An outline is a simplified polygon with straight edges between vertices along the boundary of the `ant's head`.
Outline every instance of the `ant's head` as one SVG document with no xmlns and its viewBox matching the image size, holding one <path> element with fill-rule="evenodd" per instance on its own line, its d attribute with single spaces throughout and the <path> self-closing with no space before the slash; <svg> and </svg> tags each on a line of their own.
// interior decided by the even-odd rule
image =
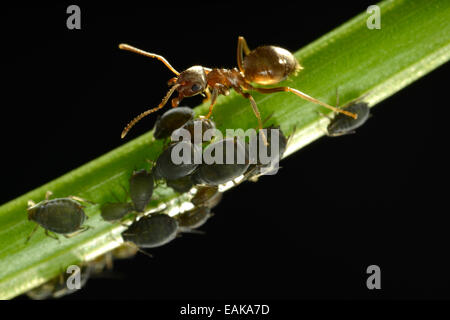
<svg viewBox="0 0 450 320">
<path fill-rule="evenodd" d="M 162 56 L 144 51 L 126 44 L 120 44 L 118 48 L 140 54 L 148 57 L 155 58 L 164 63 L 168 69 L 170 69 L 176 76 L 169 80 L 168 84 L 172 86 L 162 101 L 157 107 L 148 110 L 142 113 L 130 122 L 125 128 L 122 133 L 122 139 L 132 127 L 145 116 L 162 108 L 167 102 L 173 93 L 177 91 L 179 96 L 171 99 L 172 107 L 177 107 L 183 98 L 193 96 L 201 93 L 207 89 L 207 77 L 206 75 L 209 69 L 198 66 L 191 67 L 180 73 L 172 67 L 168 61 Z"/>
<path fill-rule="evenodd" d="M 177 89 L 179 95 L 177 100 L 181 100 L 184 97 L 188 97 L 196 95 L 206 90 L 207 84 L 207 80 L 206 73 L 204 68 L 200 66 L 193 66 L 184 71 L 180 73 L 176 80 L 175 84 L 179 85 Z"/>
</svg>

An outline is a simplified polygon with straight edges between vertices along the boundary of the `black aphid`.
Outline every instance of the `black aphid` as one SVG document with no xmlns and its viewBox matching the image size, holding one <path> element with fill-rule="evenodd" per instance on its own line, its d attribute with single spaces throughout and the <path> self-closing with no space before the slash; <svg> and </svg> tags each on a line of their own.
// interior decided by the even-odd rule
<svg viewBox="0 0 450 320">
<path fill-rule="evenodd" d="M 151 199 L 153 194 L 154 186 L 154 180 L 153 173 L 148 172 L 144 169 L 138 171 L 133 173 L 129 181 L 130 187 L 129 191 L 131 199 L 133 203 L 135 210 L 139 212 L 144 212 L 146 207 Z"/>
<path fill-rule="evenodd" d="M 154 172 L 157 179 L 174 180 L 187 176 L 193 172 L 197 168 L 198 164 L 195 163 L 194 158 L 197 153 L 201 156 L 201 148 L 188 141 L 183 141 L 172 144 L 161 153 L 157 160 L 154 168 Z"/>
<path fill-rule="evenodd" d="M 154 135 L 155 139 L 163 139 L 171 136 L 172 132 L 182 126 L 188 121 L 194 118 L 194 112 L 191 108 L 185 107 L 178 107 L 169 110 L 159 117 L 155 124 L 155 128 Z"/>
<path fill-rule="evenodd" d="M 368 119 L 370 115 L 370 109 L 367 103 L 363 102 L 358 102 L 351 104 L 344 109 L 356 114 L 358 115 L 357 119 L 355 119 L 338 114 L 333 118 L 327 127 L 328 136 L 333 137 L 354 133 L 356 129 L 363 125 Z"/>
<path fill-rule="evenodd" d="M 217 186 L 198 186 L 197 191 L 193 198 L 192 197 L 191 202 L 195 207 L 204 206 L 210 208 L 214 207 L 221 201 L 223 193 L 219 191 Z"/>
<path fill-rule="evenodd" d="M 207 142 L 202 140 L 206 131 L 215 128 L 215 125 L 211 120 L 203 118 L 198 118 L 196 119 L 192 119 L 188 121 L 182 126 L 178 129 L 174 131 L 174 134 L 180 135 L 182 133 L 178 133 L 182 130 L 187 130 L 190 136 L 192 144 L 193 143 L 198 143 Z"/>
<path fill-rule="evenodd" d="M 279 165 L 279 161 L 282 159 L 283 155 L 287 148 L 288 140 L 282 131 L 279 126 L 271 126 L 265 129 L 268 144 L 266 147 L 262 142 L 262 136 L 259 132 L 259 142 L 260 143 L 256 144 L 257 148 L 256 157 L 256 164 L 251 164 L 248 169 L 246 173 L 246 178 L 250 178 L 259 176 L 269 172 Z M 275 154 L 272 154 L 272 145 L 274 138 L 278 140 L 278 148 Z M 261 156 L 261 151 L 267 155 L 263 162 Z M 265 148 L 265 150 L 260 150 L 260 148 Z M 246 146 L 248 149 L 248 144 Z"/>
<path fill-rule="evenodd" d="M 189 191 L 193 186 L 194 185 L 189 175 L 181 178 L 173 180 L 166 180 L 166 184 L 170 187 L 175 191 L 179 193 L 184 193 Z"/>
<path fill-rule="evenodd" d="M 102 218 L 106 221 L 110 221 L 111 222 L 120 220 L 128 214 L 134 211 L 134 207 L 133 204 L 129 203 L 123 203 L 117 202 L 115 203 L 109 202 L 102 204 L 101 210 L 101 214 Z"/>
<path fill-rule="evenodd" d="M 124 241 L 129 241 L 142 248 L 152 248 L 161 246 L 171 241 L 176 237 L 178 230 L 178 224 L 177 220 L 165 214 L 154 214 L 149 216 L 145 216 L 135 222 L 125 231 L 122 234 Z"/>
<path fill-rule="evenodd" d="M 233 138 L 227 138 L 208 145 L 203 152 L 203 162 L 194 173 L 192 177 L 195 184 L 217 185 L 225 183 L 242 175 L 246 171 L 249 166 L 248 155 L 244 144 L 239 139 Z M 227 149 L 229 153 L 230 163 L 227 163 Z M 208 164 L 205 159 L 215 160 L 210 164 Z"/>
<path fill-rule="evenodd" d="M 187 231 L 193 229 L 199 228 L 201 226 L 212 216 L 211 211 L 209 207 L 202 206 L 200 207 L 196 207 L 192 209 L 179 214 L 179 215 L 175 216 L 179 223 L 180 231 Z"/>
<path fill-rule="evenodd" d="M 78 231 L 84 230 L 87 228 L 82 226 L 87 217 L 86 216 L 82 205 L 77 201 L 84 201 L 83 199 L 75 197 L 59 198 L 48 200 L 48 198 L 51 193 L 47 193 L 45 200 L 35 204 L 31 201 L 29 201 L 29 208 L 27 209 L 28 219 L 38 223 L 27 239 L 28 241 L 39 225 L 44 228 L 47 235 L 49 231 L 59 234 L 66 235 L 72 234 Z"/>
</svg>

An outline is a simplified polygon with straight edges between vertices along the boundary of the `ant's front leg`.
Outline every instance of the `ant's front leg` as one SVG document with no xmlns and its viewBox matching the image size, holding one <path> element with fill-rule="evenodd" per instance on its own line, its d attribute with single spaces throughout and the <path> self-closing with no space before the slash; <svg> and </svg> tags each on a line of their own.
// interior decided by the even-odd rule
<svg viewBox="0 0 450 320">
<path fill-rule="evenodd" d="M 223 85 L 219 83 L 216 83 L 212 89 L 212 93 L 210 95 L 211 99 L 211 103 L 210 105 L 208 114 L 204 117 L 200 117 L 203 118 L 209 119 L 212 114 L 213 109 L 216 101 L 219 94 L 223 94 L 227 92 L 227 88 Z"/>
</svg>

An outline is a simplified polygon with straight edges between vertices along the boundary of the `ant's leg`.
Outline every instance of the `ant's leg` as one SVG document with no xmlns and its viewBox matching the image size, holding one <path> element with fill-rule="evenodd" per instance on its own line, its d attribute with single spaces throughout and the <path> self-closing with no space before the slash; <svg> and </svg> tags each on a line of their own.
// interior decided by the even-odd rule
<svg viewBox="0 0 450 320">
<path fill-rule="evenodd" d="M 244 57 L 244 52 L 247 56 L 251 51 L 248 46 L 244 37 L 240 36 L 239 36 L 238 40 L 237 53 L 237 61 L 238 67 L 241 73 L 244 73 L 243 65 L 242 65 Z"/>
<path fill-rule="evenodd" d="M 211 103 L 210 105 L 208 114 L 204 117 L 200 117 L 200 118 L 204 118 L 209 119 L 212 114 L 213 109 L 218 95 L 218 90 L 215 86 L 212 91 L 211 98 Z"/>
<path fill-rule="evenodd" d="M 262 131 L 263 127 L 263 123 L 262 122 L 260 113 L 255 100 L 254 99 L 249 93 L 245 92 L 244 92 L 239 88 L 235 88 L 236 91 L 246 98 L 249 99 L 254 113 L 257 118 L 259 127 L 259 130 L 262 134 L 262 138 L 265 145 L 268 146 L 267 138 L 266 137 L 264 133 L 264 131 Z"/>
<path fill-rule="evenodd" d="M 335 112 L 344 114 L 355 119 L 357 119 L 357 115 L 355 114 L 342 109 L 331 106 L 304 93 L 296 89 L 295 89 L 288 87 L 263 88 L 257 88 L 255 87 L 251 89 L 253 89 L 261 93 L 268 94 L 268 93 L 283 92 L 290 92 L 295 94 L 303 99 L 323 106 Z"/>
<path fill-rule="evenodd" d="M 210 92 L 208 87 L 207 87 L 204 92 L 203 97 L 204 95 L 204 98 L 202 102 L 204 103 L 208 101 L 209 101 L 209 100 L 211 97 L 211 92 Z"/>
</svg>

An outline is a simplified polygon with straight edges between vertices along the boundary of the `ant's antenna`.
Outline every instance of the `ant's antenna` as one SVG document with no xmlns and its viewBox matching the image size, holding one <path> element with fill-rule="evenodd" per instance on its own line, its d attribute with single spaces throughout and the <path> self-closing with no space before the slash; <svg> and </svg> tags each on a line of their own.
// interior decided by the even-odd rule
<svg viewBox="0 0 450 320">
<path fill-rule="evenodd" d="M 178 77 L 180 73 L 173 68 L 167 60 L 163 57 L 159 55 L 151 53 L 145 51 L 129 45 L 127 44 L 119 44 L 119 49 L 130 51 L 138 54 L 146 56 L 151 58 L 155 58 L 162 62 L 174 73 L 175 73 Z"/>
<path fill-rule="evenodd" d="M 142 113 L 136 117 L 126 126 L 122 132 L 121 137 L 122 138 L 124 138 L 130 129 L 139 121 L 146 116 L 162 108 L 167 102 L 170 97 L 173 93 L 180 85 L 181 84 L 175 84 L 168 92 L 160 104 L 156 108 L 150 109 Z"/>
</svg>

